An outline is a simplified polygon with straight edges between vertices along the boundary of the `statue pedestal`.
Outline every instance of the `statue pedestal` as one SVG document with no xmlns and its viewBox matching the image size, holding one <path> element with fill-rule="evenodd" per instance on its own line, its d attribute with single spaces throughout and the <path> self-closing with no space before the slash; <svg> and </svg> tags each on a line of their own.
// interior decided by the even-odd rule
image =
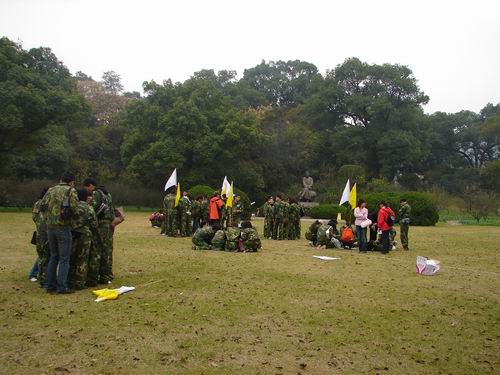
<svg viewBox="0 0 500 375">
<path fill-rule="evenodd" d="M 305 216 L 307 216 L 309 215 L 309 211 L 311 208 L 319 206 L 319 203 L 317 202 L 298 202 L 298 203 L 302 208 L 304 212 Z"/>
</svg>

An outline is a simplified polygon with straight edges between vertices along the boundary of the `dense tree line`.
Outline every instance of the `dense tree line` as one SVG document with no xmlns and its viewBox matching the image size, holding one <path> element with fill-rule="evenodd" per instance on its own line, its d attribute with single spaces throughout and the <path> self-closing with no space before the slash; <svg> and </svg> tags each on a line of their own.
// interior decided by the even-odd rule
<svg viewBox="0 0 500 375">
<path fill-rule="evenodd" d="M 0 42 L 0 173 L 3 180 L 54 179 L 64 170 L 71 169 L 81 176 L 93 175 L 103 181 L 119 181 L 130 186 L 159 191 L 174 166 L 178 169 L 182 184 L 189 186 L 201 183 L 217 187 L 225 174 L 254 199 L 261 199 L 266 192 L 284 191 L 295 194 L 300 187 L 300 178 L 307 169 L 317 180 L 316 188 L 325 200 L 333 197 L 327 195 L 351 177 L 372 191 L 396 183 L 406 189 L 418 190 L 435 186 L 456 194 L 477 190 L 498 191 L 500 168 L 500 105 L 487 104 L 479 113 L 469 112 L 424 114 L 423 107 L 428 100 L 409 67 L 393 64 L 368 64 L 351 57 L 322 76 L 313 64 L 302 61 L 267 61 L 245 71 L 240 80 L 234 71 L 202 70 L 183 82 L 143 82 L 144 98 L 137 92 L 123 92 L 119 74 L 107 71 L 99 82 L 81 72 L 72 75 L 48 48 L 25 49 L 5 37 Z"/>
</svg>

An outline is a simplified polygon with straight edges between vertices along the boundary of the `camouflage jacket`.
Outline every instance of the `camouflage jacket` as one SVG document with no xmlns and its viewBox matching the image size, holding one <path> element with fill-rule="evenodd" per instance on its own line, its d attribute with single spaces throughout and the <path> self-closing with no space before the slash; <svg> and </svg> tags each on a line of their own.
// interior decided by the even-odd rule
<svg viewBox="0 0 500 375">
<path fill-rule="evenodd" d="M 254 228 L 246 228 L 242 230 L 241 235 L 241 239 L 244 241 L 250 241 L 259 240 L 259 236 L 257 230 Z"/>
<path fill-rule="evenodd" d="M 167 194 L 164 198 L 163 202 L 163 206 L 164 212 L 165 213 L 171 212 L 176 210 L 175 203 L 175 196 L 172 194 Z"/>
<path fill-rule="evenodd" d="M 200 217 L 205 220 L 209 219 L 208 218 L 209 208 L 209 202 L 207 201 L 203 201 L 201 202 L 200 203 Z"/>
<path fill-rule="evenodd" d="M 291 203 L 289 207 L 289 217 L 291 221 L 296 221 L 300 220 L 301 208 L 297 203 Z"/>
<path fill-rule="evenodd" d="M 71 222 L 72 231 L 77 232 L 90 236 L 96 232 L 97 228 L 97 219 L 94 210 L 85 202 L 79 200 L 77 210 L 73 216 Z"/>
<path fill-rule="evenodd" d="M 112 221 L 115 216 L 115 209 L 113 203 L 111 194 L 103 191 L 102 189 L 98 188 L 93 193 L 93 207 L 99 222 L 102 221 Z"/>
<path fill-rule="evenodd" d="M 46 223 L 45 213 L 41 212 L 40 207 L 41 207 L 42 199 L 41 199 L 37 201 L 36 201 L 33 207 L 32 212 L 32 218 L 37 228 L 37 230 Z"/>
<path fill-rule="evenodd" d="M 191 203 L 191 212 L 193 217 L 198 218 L 201 216 L 201 204 L 199 201 L 195 200 Z"/>
<path fill-rule="evenodd" d="M 224 231 L 222 230 L 218 230 L 214 235 L 212 239 L 212 244 L 215 248 L 220 249 L 224 249 L 226 240 L 226 235 Z"/>
<path fill-rule="evenodd" d="M 48 226 L 70 226 L 71 221 L 70 219 L 62 220 L 61 215 L 63 201 L 68 198 L 69 209 L 73 213 L 76 211 L 78 203 L 78 197 L 75 189 L 71 187 L 66 183 L 59 183 L 59 184 L 49 189 L 43 198 L 40 207 L 41 211 L 46 214 L 46 222 Z"/>
<path fill-rule="evenodd" d="M 411 210 L 411 206 L 407 203 L 406 203 L 399 208 L 398 212 L 399 220 L 404 219 L 408 219 L 410 218 Z"/>
<path fill-rule="evenodd" d="M 236 242 L 240 237 L 240 233 L 241 233 L 240 229 L 239 229 L 235 227 L 228 227 L 226 231 L 226 237 L 227 241 L 234 242 Z"/>
<path fill-rule="evenodd" d="M 285 215 L 285 209 L 284 202 L 282 201 L 278 201 L 274 203 L 272 210 L 272 217 L 276 219 L 283 219 Z"/>
<path fill-rule="evenodd" d="M 191 209 L 192 205 L 190 199 L 186 197 L 181 197 L 179 201 L 178 208 L 180 213 L 182 214 L 186 214 L 190 215 L 191 213 Z"/>
<path fill-rule="evenodd" d="M 232 214 L 235 220 L 237 221 L 241 220 L 243 213 L 243 206 L 241 202 L 237 202 L 232 208 Z"/>
<path fill-rule="evenodd" d="M 193 240 L 201 240 L 208 243 L 211 243 L 212 237 L 213 239 L 214 233 L 213 228 L 210 226 L 206 226 L 196 230 L 196 231 L 193 235 Z"/>
<path fill-rule="evenodd" d="M 273 205 L 267 202 L 263 205 L 263 208 L 262 213 L 265 218 L 271 218 L 273 214 Z"/>
</svg>

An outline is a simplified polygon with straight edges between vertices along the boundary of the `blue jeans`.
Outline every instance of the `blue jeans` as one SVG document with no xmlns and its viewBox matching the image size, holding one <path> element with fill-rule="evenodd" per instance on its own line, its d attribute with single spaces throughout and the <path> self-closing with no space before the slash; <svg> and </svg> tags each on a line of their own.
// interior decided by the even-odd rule
<svg viewBox="0 0 500 375">
<path fill-rule="evenodd" d="M 368 251 L 367 250 L 367 228 L 363 228 L 360 226 L 356 225 L 356 234 L 358 242 L 359 251 L 364 252 Z"/>
<path fill-rule="evenodd" d="M 49 228 L 47 232 L 50 251 L 50 257 L 47 268 L 46 281 L 45 287 L 49 290 L 53 290 L 62 291 L 68 289 L 68 277 L 72 243 L 72 237 L 70 227 L 63 227 L 59 228 Z"/>
<path fill-rule="evenodd" d="M 37 278 L 39 269 L 39 259 L 38 256 L 33 264 L 32 268 L 29 273 L 28 277 L 29 279 L 33 278 Z"/>
</svg>

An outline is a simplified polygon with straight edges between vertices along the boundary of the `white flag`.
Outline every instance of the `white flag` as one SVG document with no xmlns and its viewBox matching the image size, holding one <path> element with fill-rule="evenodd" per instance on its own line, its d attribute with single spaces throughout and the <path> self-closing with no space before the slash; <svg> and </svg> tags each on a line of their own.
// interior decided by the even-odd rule
<svg viewBox="0 0 500 375">
<path fill-rule="evenodd" d="M 228 195 L 230 191 L 231 185 L 228 181 L 227 178 L 227 176 L 225 176 L 223 182 L 221 190 L 221 195 Z"/>
<path fill-rule="evenodd" d="M 350 182 L 348 178 L 344 190 L 341 197 L 339 205 L 341 205 L 346 202 L 349 202 L 350 194 Z"/>
<path fill-rule="evenodd" d="M 177 173 L 175 168 L 165 185 L 164 191 L 168 190 L 169 188 L 173 186 L 177 186 Z"/>
</svg>

